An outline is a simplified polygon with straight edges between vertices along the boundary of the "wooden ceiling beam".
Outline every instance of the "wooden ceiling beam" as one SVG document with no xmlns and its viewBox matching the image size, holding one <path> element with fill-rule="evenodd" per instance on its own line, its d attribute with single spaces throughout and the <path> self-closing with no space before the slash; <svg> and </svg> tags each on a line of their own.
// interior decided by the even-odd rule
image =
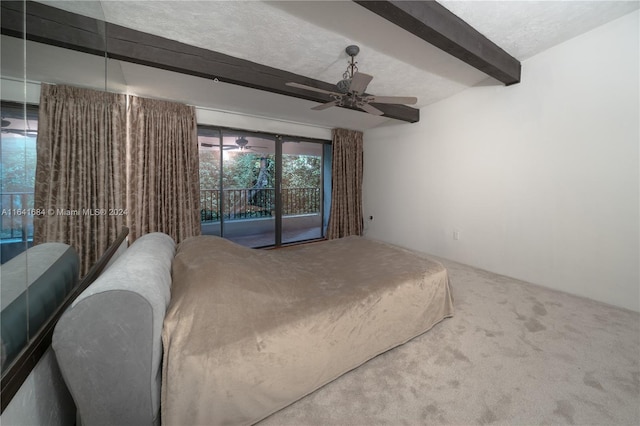
<svg viewBox="0 0 640 426">
<path fill-rule="evenodd" d="M 264 65 L 135 30 L 69 12 L 31 1 L 27 1 L 26 27 L 25 31 L 21 14 L 21 2 L 1 1 L 2 34 L 20 38 L 26 34 L 27 39 L 47 44 L 101 56 L 105 55 L 109 58 L 219 81 L 321 103 L 330 102 L 331 98 L 327 95 L 287 86 L 286 82 L 295 82 L 330 91 L 336 91 L 335 85 Z M 384 112 L 384 116 L 407 122 L 419 122 L 419 110 L 403 105 L 374 105 Z"/>
<path fill-rule="evenodd" d="M 521 77 L 521 66 L 520 62 L 443 6 L 432 0 L 394 1 L 352 0 L 356 3 L 453 56 L 507 85 L 518 83 Z"/>
</svg>

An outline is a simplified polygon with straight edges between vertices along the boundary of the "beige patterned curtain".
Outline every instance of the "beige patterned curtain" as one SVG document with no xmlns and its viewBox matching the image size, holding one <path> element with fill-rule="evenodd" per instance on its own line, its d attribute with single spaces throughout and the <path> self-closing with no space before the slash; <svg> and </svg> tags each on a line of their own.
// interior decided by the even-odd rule
<svg viewBox="0 0 640 426">
<path fill-rule="evenodd" d="M 128 222 L 130 243 L 140 236 L 150 232 L 165 232 L 178 242 L 200 233 L 199 190 L 199 165 L 196 116 L 194 107 L 166 101 L 148 99 L 131 96 L 128 112 L 129 126 L 129 134 L 128 207 L 129 211 Z"/>
<path fill-rule="evenodd" d="M 355 235 L 362 235 L 363 227 L 362 194 L 363 168 L 363 132 L 341 129 L 333 129 L 332 134 L 332 201 L 327 234 L 327 239 L 332 239 Z"/>
<path fill-rule="evenodd" d="M 62 242 L 73 246 L 80 256 L 80 272 L 83 277 L 115 238 L 124 224 L 125 192 L 124 181 L 125 177 L 126 121 L 126 96 L 61 85 L 42 84 L 39 111 L 35 192 L 35 206 L 42 214 L 34 215 L 34 244 L 46 242 Z"/>
</svg>

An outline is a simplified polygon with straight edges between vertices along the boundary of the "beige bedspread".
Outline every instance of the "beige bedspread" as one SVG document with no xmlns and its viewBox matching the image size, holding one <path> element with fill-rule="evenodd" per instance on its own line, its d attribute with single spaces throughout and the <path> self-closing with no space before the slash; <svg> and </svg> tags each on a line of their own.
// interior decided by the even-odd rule
<svg viewBox="0 0 640 426">
<path fill-rule="evenodd" d="M 446 269 L 439 263 L 416 253 L 393 246 L 359 237 L 353 237 L 271 251 L 248 249 L 217 237 L 199 236 L 180 243 L 173 265 L 172 299 L 164 324 L 163 339 L 164 347 L 162 401 L 162 423 L 166 425 L 238 425 L 255 423 L 377 355 L 422 333 L 454 312 Z"/>
</svg>

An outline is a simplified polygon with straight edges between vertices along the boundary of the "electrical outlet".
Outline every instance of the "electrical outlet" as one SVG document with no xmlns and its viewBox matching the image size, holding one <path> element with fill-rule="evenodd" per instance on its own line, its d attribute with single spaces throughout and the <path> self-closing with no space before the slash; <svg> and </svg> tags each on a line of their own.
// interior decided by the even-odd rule
<svg viewBox="0 0 640 426">
<path fill-rule="evenodd" d="M 457 230 L 457 229 L 453 231 L 453 240 L 457 240 L 456 241 L 460 239 L 460 230 Z"/>
</svg>

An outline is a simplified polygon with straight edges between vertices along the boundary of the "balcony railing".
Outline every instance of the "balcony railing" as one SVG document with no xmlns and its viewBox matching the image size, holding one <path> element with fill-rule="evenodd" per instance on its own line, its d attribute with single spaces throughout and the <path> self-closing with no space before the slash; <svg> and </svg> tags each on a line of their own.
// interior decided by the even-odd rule
<svg viewBox="0 0 640 426">
<path fill-rule="evenodd" d="M 275 188 L 255 189 L 245 188 L 243 189 L 229 189 L 225 190 L 205 189 L 200 191 L 201 215 L 201 221 L 207 223 L 220 221 L 221 210 L 219 206 L 224 205 L 224 220 L 236 220 L 269 217 L 274 216 L 275 202 Z M 9 192 L 0 194 L 0 207 L 2 211 L 0 233 L 0 240 L 19 239 L 25 241 L 33 239 L 33 216 L 30 212 L 34 205 L 34 197 L 33 192 Z M 288 216 L 310 214 L 319 214 L 321 207 L 320 188 L 307 187 L 305 188 L 286 188 L 282 190 L 283 216 Z"/>
<path fill-rule="evenodd" d="M 201 190 L 201 222 L 213 222 L 220 221 L 221 213 L 225 220 L 233 220 L 269 217 L 274 216 L 275 202 L 275 188 L 254 189 L 246 188 L 242 189 L 233 189 L 221 190 L 211 189 Z M 320 188 L 308 187 L 304 188 L 282 188 L 283 216 L 310 214 L 319 214 L 321 206 Z M 220 209 L 221 205 L 224 205 L 224 209 Z"/>
</svg>

